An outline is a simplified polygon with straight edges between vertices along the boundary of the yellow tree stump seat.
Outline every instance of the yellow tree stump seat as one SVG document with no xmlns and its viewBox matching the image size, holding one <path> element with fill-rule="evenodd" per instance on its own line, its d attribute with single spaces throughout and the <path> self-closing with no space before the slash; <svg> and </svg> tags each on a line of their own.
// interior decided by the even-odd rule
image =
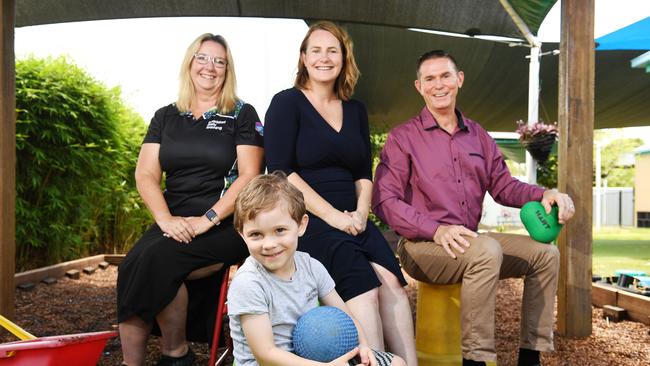
<svg viewBox="0 0 650 366">
<path fill-rule="evenodd" d="M 460 297 L 461 284 L 439 285 L 418 282 L 418 289 L 416 319 L 416 348 L 419 366 L 462 366 L 461 340 Z M 497 364 L 488 362 L 487 365 L 495 365 Z"/>
</svg>

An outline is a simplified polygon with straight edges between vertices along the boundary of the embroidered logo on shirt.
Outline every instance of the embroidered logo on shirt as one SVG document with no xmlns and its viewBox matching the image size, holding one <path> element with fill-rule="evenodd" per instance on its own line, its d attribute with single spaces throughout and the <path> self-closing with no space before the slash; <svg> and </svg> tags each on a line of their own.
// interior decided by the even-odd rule
<svg viewBox="0 0 650 366">
<path fill-rule="evenodd" d="M 227 123 L 226 122 L 225 120 L 216 120 L 214 121 L 209 121 L 206 126 L 206 129 L 222 130 L 223 128 L 223 126 L 219 126 Z"/>
</svg>

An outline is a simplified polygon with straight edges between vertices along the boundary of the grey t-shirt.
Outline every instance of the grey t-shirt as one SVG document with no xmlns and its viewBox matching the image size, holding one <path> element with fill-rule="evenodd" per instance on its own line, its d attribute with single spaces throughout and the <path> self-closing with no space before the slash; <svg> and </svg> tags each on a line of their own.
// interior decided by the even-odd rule
<svg viewBox="0 0 650 366">
<path fill-rule="evenodd" d="M 241 326 L 240 315 L 244 314 L 268 314 L 272 327 L 275 345 L 279 348 L 293 352 L 292 332 L 299 317 L 309 310 L 318 306 L 318 299 L 324 297 L 334 290 L 335 283 L 322 264 L 303 252 L 296 252 L 294 256 L 296 271 L 290 280 L 283 280 L 270 273 L 250 255 L 235 275 L 229 288 L 228 297 L 228 310 L 230 329 L 234 347 L 233 351 L 237 366 L 251 366 L 258 365 L 249 347 Z"/>
</svg>

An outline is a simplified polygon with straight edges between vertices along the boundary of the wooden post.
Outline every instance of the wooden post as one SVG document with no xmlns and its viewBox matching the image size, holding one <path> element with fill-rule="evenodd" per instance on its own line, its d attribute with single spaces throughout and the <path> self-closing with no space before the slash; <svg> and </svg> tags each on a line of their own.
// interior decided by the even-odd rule
<svg viewBox="0 0 650 366">
<path fill-rule="evenodd" d="M 594 0 L 563 0 L 561 11 L 561 35 L 559 69 L 559 101 L 558 108 L 560 132 L 558 189 L 572 196 L 576 207 L 576 213 L 573 219 L 566 225 L 559 238 L 559 247 L 561 255 L 560 277 L 558 287 L 558 331 L 561 335 L 573 337 L 586 337 L 592 333 L 591 306 L 592 248 L 592 199 L 594 100 L 594 81 L 595 77 L 594 54 Z"/>
<path fill-rule="evenodd" d="M 16 159 L 15 148 L 15 71 L 14 46 L 15 0 L 0 0 L 0 47 L 1 51 L 0 56 L 0 191 L 0 313 L 6 317 L 12 319 L 14 315 L 15 290 L 14 283 L 15 261 L 15 163 Z"/>
</svg>

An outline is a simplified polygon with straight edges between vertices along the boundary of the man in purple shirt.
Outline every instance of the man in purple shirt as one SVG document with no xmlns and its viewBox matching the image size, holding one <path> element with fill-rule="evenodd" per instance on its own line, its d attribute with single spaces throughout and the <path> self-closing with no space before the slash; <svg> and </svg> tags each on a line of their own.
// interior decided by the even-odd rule
<svg viewBox="0 0 650 366">
<path fill-rule="evenodd" d="M 564 223 L 574 215 L 574 206 L 568 195 L 521 182 L 512 177 L 495 142 L 479 124 L 463 116 L 456 106 L 457 93 L 462 86 L 464 77 L 453 57 L 441 50 L 426 52 L 418 59 L 415 86 L 427 104 L 419 114 L 391 131 L 381 154 L 381 161 L 376 170 L 372 204 L 374 212 L 403 237 L 398 247 L 398 255 L 405 271 L 419 281 L 437 284 L 462 283 L 461 296 L 462 347 L 463 365 L 485 365 L 485 361 L 496 361 L 494 334 L 495 325 L 494 314 L 497 281 L 501 278 L 524 276 L 524 287 L 519 356 L 519 365 L 540 365 L 539 351 L 553 351 L 553 314 L 559 266 L 559 252 L 555 246 L 537 242 L 527 236 L 495 233 L 476 234 L 482 211 L 482 202 L 487 191 L 500 204 L 519 208 L 530 200 L 540 201 L 549 213 L 553 204 L 559 205 L 559 222 Z"/>
</svg>

